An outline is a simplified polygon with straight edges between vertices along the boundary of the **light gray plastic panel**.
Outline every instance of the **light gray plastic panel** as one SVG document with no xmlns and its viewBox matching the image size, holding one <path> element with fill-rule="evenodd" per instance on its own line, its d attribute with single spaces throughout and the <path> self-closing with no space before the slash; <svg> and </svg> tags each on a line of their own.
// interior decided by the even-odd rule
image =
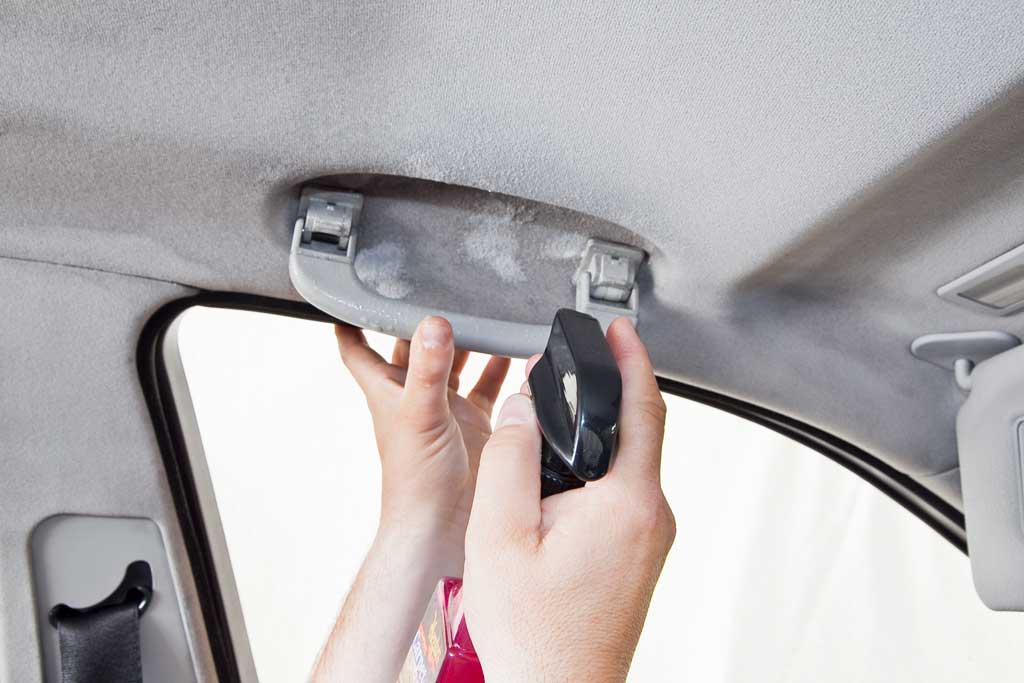
<svg viewBox="0 0 1024 683">
<path fill-rule="evenodd" d="M 47 621 L 50 607 L 62 602 L 74 607 L 88 606 L 106 597 L 120 582 L 129 563 L 135 560 L 146 560 L 152 568 L 154 587 L 152 600 L 140 623 L 140 630 L 144 680 L 148 683 L 186 683 L 196 680 L 195 669 L 184 631 L 178 597 L 175 591 L 161 534 L 155 523 L 149 519 L 74 515 L 58 515 L 44 520 L 32 531 L 31 546 L 37 621 L 41 639 L 45 681 L 61 681 L 58 633 Z"/>
<path fill-rule="evenodd" d="M 1004 316 L 1019 312 L 1024 308 L 1024 244 L 981 265 L 962 276 L 938 289 L 937 294 L 944 299 L 982 313 Z"/>
<path fill-rule="evenodd" d="M 1022 436 L 1024 432 L 1024 347 L 1018 347 L 980 363 L 972 374 L 973 389 L 958 414 L 957 431 L 961 479 L 970 559 L 975 587 L 984 604 L 995 610 L 1024 611 L 1024 478 L 1022 474 Z"/>
</svg>

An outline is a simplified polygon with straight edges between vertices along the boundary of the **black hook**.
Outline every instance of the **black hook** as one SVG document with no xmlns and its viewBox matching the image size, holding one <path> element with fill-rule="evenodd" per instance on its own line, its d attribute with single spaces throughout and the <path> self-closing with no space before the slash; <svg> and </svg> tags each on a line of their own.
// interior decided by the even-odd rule
<svg viewBox="0 0 1024 683">
<path fill-rule="evenodd" d="M 111 594 L 103 600 L 91 606 L 82 608 L 74 608 L 62 603 L 55 606 L 49 611 L 49 622 L 56 628 L 60 619 L 71 614 L 86 615 L 109 606 L 131 603 L 136 604 L 140 618 L 149 605 L 153 591 L 153 583 L 150 565 L 146 561 L 139 560 L 131 563 L 127 566 L 123 579 Z"/>
</svg>

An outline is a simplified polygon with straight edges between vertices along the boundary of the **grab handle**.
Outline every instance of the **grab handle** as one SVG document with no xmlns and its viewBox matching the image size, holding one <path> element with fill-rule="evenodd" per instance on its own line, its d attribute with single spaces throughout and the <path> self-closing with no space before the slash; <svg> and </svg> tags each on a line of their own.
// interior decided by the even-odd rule
<svg viewBox="0 0 1024 683">
<path fill-rule="evenodd" d="M 320 188 L 305 188 L 301 196 L 298 217 L 295 223 L 289 259 L 289 274 L 296 291 L 312 305 L 331 316 L 347 323 L 406 339 L 410 338 L 419 322 L 429 315 L 443 316 L 451 323 L 457 347 L 490 354 L 522 358 L 543 351 L 550 329 L 549 325 L 514 322 L 440 310 L 406 301 L 386 298 L 366 287 L 356 274 L 354 264 L 357 252 L 358 222 L 363 200 L 360 194 Z M 584 253 L 584 261 L 574 278 L 577 287 L 576 308 L 596 317 L 604 327 L 620 314 L 637 320 L 638 294 L 635 284 L 636 273 L 645 256 L 644 252 L 634 247 L 590 240 Z"/>
</svg>

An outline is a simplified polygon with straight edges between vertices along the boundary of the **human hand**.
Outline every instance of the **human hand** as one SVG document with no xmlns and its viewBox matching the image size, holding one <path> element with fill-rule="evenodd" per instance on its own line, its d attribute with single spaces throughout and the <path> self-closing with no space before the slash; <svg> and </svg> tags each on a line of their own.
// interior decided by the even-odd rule
<svg viewBox="0 0 1024 683">
<path fill-rule="evenodd" d="M 372 417 L 382 468 L 381 534 L 399 530 L 403 536 L 431 537 L 428 545 L 447 557 L 445 572 L 461 574 L 464 534 L 470 511 L 481 449 L 491 433 L 490 415 L 510 364 L 507 358 L 491 357 L 473 389 L 464 397 L 457 394 L 461 373 L 469 353 L 455 348 L 450 324 L 444 318 L 428 317 L 419 324 L 411 341 L 396 341 L 390 364 L 370 348 L 361 330 L 345 325 L 335 326 L 340 356 L 365 394 Z"/>
<path fill-rule="evenodd" d="M 479 470 L 475 500 L 467 533 L 464 591 L 465 617 L 486 676 L 496 681 L 624 681 L 646 617 L 653 590 L 675 535 L 675 522 L 660 485 L 660 466 L 666 410 L 646 350 L 629 322 L 620 318 L 608 330 L 608 341 L 623 378 L 618 456 L 609 474 L 585 487 L 540 499 L 540 436 L 531 399 L 521 393 L 508 398 L 499 415 L 496 430 L 485 447 Z"/>
</svg>

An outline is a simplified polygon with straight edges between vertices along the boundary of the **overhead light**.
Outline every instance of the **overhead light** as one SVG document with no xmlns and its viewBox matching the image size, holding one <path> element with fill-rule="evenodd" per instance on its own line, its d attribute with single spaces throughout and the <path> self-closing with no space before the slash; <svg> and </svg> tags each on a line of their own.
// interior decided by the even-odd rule
<svg viewBox="0 0 1024 683">
<path fill-rule="evenodd" d="M 980 312 L 1003 316 L 1012 314 L 1024 309 L 1024 244 L 982 265 L 938 289 L 937 294 L 944 299 Z"/>
</svg>

